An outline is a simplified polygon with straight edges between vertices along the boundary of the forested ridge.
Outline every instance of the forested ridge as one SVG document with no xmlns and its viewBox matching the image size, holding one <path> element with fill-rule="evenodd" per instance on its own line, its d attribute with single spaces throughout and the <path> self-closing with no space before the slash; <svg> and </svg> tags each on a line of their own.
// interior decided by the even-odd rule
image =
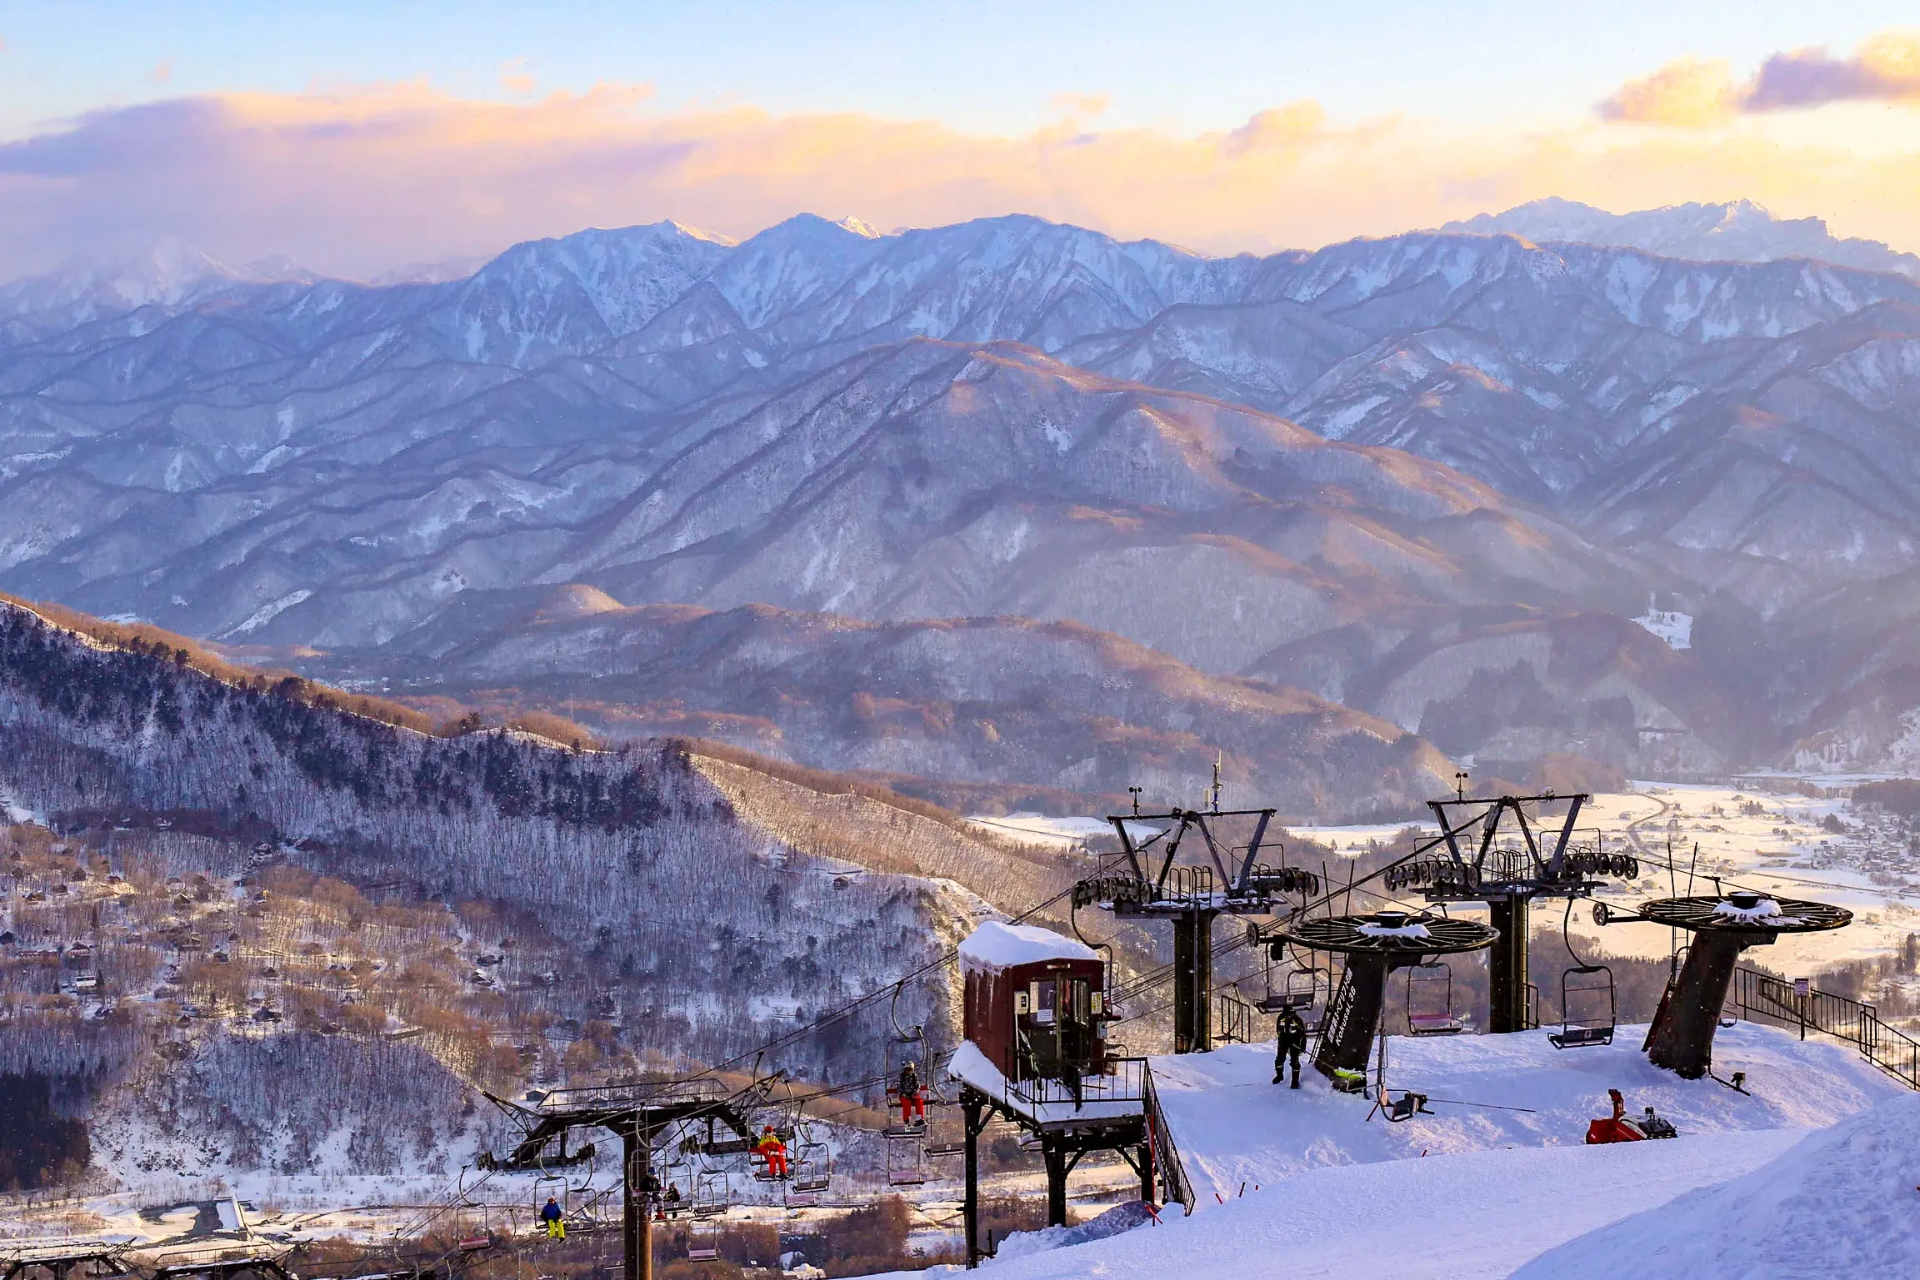
<svg viewBox="0 0 1920 1280">
<path fill-rule="evenodd" d="M 919 878 L 849 866 L 830 845 L 802 851 L 735 810 L 682 741 L 659 740 L 596 751 L 502 728 L 433 735 L 348 710 L 347 697 L 298 678 L 209 671 L 164 641 L 104 642 L 0 601 L 0 799 L 16 825 L 0 828 L 0 878 L 9 889 L 0 939 L 0 1071 L 86 1081 L 44 1124 L 91 1113 L 121 1150 L 160 1149 L 160 1169 L 256 1165 L 298 1173 L 329 1157 L 370 1172 L 446 1157 L 456 1143 L 479 1141 L 460 1109 L 470 1087 L 592 1079 L 720 1061 L 774 1038 L 799 1020 L 914 968 L 950 943 L 978 902 Z M 868 1075 L 882 1028 L 856 1022 L 792 1046 L 779 1065 L 812 1078 Z M 332 1075 L 341 1088 L 293 1093 L 280 1073 Z M 934 1017 L 946 994 L 939 982 L 913 995 L 915 1021 Z M 429 1116 L 401 1132 L 400 1113 Z"/>
</svg>

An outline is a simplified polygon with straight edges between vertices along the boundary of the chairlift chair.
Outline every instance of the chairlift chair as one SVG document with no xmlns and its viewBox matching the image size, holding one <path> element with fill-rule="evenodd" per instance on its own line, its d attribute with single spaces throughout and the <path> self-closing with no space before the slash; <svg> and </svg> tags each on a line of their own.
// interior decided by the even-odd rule
<svg viewBox="0 0 1920 1280">
<path fill-rule="evenodd" d="M 1611 1045 L 1617 1020 L 1617 988 L 1611 969 L 1602 963 L 1571 966 L 1562 973 L 1561 982 L 1562 1029 L 1547 1038 L 1558 1049 Z"/>
<path fill-rule="evenodd" d="M 1451 1001 L 1451 968 L 1445 962 L 1429 961 L 1408 967 L 1406 1002 L 1409 1031 L 1412 1036 L 1420 1037 L 1458 1034 L 1463 1028 L 1463 1022 L 1454 1016 Z"/>
<path fill-rule="evenodd" d="M 1562 972 L 1560 985 L 1562 1030 L 1549 1035 L 1549 1041 L 1558 1049 L 1611 1045 L 1617 1019 L 1617 988 L 1612 970 L 1604 964 L 1584 962 L 1572 946 L 1570 927 L 1573 903 L 1570 897 L 1563 923 L 1563 943 L 1573 964 Z M 1605 1004 L 1604 1016 L 1600 1013 L 1603 993 Z M 1576 1001 L 1581 1007 L 1577 1013 L 1574 1006 Z M 1601 919 L 1596 906 L 1596 919 Z"/>
<path fill-rule="evenodd" d="M 787 1194 L 787 1205 L 795 1208 L 800 1197 L 812 1197 L 812 1203 L 817 1203 L 818 1194 L 828 1189 L 831 1179 L 831 1151 L 825 1142 L 802 1139 L 796 1146 L 790 1181 Z"/>
<path fill-rule="evenodd" d="M 893 1186 L 917 1186 L 926 1182 L 925 1151 L 919 1142 L 892 1141 L 887 1144 L 887 1182 Z"/>
<path fill-rule="evenodd" d="M 532 1201 L 536 1224 L 539 1223 L 538 1215 L 543 1208 L 548 1198 L 554 1199 L 565 1215 L 570 1209 L 570 1188 L 566 1178 L 548 1175 L 544 1175 L 537 1178 L 534 1185 Z"/>
<path fill-rule="evenodd" d="M 729 1209 L 732 1199 L 731 1181 L 723 1170 L 713 1170 L 700 1172 L 694 1182 L 689 1214 L 696 1220 L 707 1220 L 723 1216 Z"/>
<path fill-rule="evenodd" d="M 718 1218 L 696 1219 L 689 1229 L 687 1256 L 690 1261 L 712 1261 L 718 1259 L 721 1233 Z"/>
<path fill-rule="evenodd" d="M 922 1025 L 903 1027 L 899 1020 L 899 1002 L 904 986 L 896 985 L 888 1013 L 895 1033 L 885 1047 L 883 1063 L 885 1074 L 883 1078 L 886 1112 L 890 1117 L 900 1104 L 899 1078 L 906 1064 L 912 1062 L 920 1082 L 920 1096 L 923 1110 L 933 1075 L 927 1038 Z M 900 1123 L 887 1126 L 884 1133 L 890 1138 L 917 1137 L 925 1133 L 926 1124 L 923 1116 L 917 1124 Z"/>
</svg>

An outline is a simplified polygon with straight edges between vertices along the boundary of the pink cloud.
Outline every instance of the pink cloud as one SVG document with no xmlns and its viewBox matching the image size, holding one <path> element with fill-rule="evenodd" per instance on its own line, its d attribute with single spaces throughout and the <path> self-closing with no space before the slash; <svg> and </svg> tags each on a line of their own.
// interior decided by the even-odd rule
<svg viewBox="0 0 1920 1280">
<path fill-rule="evenodd" d="M 1764 63 L 1744 95 L 1745 110 L 1756 111 L 1801 108 L 1848 100 L 1920 100 L 1920 32 L 1884 32 L 1867 41 L 1851 58 L 1833 58 L 1823 47 L 1776 54 Z"/>
</svg>

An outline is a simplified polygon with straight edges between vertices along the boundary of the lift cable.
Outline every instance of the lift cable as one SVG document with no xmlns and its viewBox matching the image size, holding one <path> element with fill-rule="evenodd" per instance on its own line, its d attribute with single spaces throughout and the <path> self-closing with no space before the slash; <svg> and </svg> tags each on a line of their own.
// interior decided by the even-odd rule
<svg viewBox="0 0 1920 1280">
<path fill-rule="evenodd" d="M 882 999 L 890 998 L 898 988 L 955 961 L 960 949 L 955 947 L 884 986 L 835 1009 L 807 1024 L 753 1049 L 709 1066 L 688 1079 L 700 1079 L 787 1046 L 839 1021 Z M 1072 891 L 1071 886 L 1012 918 L 1012 923 L 1019 923 L 1069 897 Z"/>
</svg>

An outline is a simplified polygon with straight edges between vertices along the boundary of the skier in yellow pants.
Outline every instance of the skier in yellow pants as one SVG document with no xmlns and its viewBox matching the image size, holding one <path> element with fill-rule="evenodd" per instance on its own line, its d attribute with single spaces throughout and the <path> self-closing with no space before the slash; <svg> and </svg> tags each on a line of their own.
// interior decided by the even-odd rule
<svg viewBox="0 0 1920 1280">
<path fill-rule="evenodd" d="M 550 1197 L 539 1214 L 540 1220 L 546 1224 L 548 1237 L 552 1239 L 565 1240 L 564 1214 L 554 1197 Z"/>
</svg>

